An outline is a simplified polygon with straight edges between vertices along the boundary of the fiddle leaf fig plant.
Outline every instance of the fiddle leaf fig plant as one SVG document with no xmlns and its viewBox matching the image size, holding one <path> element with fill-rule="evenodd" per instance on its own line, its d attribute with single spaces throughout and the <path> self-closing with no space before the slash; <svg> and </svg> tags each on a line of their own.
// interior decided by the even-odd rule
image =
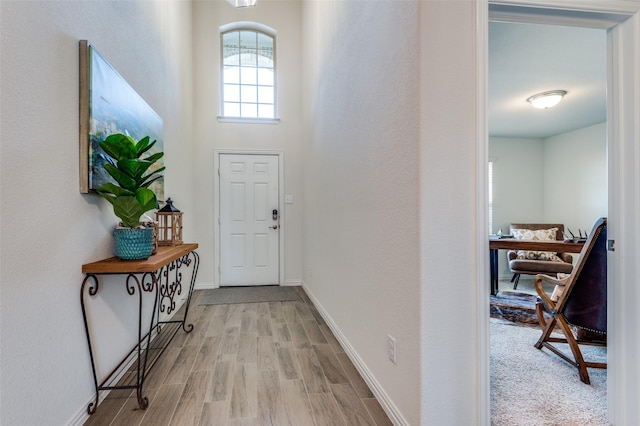
<svg viewBox="0 0 640 426">
<path fill-rule="evenodd" d="M 140 226 L 140 218 L 144 213 L 157 207 L 156 195 L 149 187 L 153 182 L 162 177 L 161 172 L 165 170 L 165 166 L 149 172 L 151 167 L 165 154 L 160 152 L 142 157 L 155 145 L 156 141 L 150 142 L 150 137 L 146 136 L 136 143 L 134 139 L 124 134 L 112 134 L 99 144 L 107 155 L 103 156 L 106 162 L 102 166 L 117 183 L 109 182 L 97 188 L 97 193 L 112 204 L 116 216 L 121 219 L 123 226 L 133 228 Z"/>
</svg>

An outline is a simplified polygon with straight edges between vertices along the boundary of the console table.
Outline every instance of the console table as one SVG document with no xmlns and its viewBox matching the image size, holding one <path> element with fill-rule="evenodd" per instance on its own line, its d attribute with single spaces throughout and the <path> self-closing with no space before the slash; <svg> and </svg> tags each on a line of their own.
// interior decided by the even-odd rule
<svg viewBox="0 0 640 426">
<path fill-rule="evenodd" d="M 138 404 L 144 410 L 148 404 L 148 399 L 143 396 L 143 386 L 145 378 L 181 327 L 187 334 L 193 330 L 193 324 L 185 324 L 199 264 L 199 257 L 195 250 L 198 246 L 195 242 L 174 246 L 162 246 L 157 248 L 157 253 L 145 260 L 136 261 L 119 259 L 114 257 L 82 265 L 82 271 L 85 275 L 81 287 L 80 298 L 92 369 L 96 395 L 94 401 L 89 404 L 88 413 L 93 414 L 97 408 L 100 391 L 115 389 L 136 389 Z M 123 275 L 126 292 L 130 296 L 138 298 L 138 342 L 114 369 L 105 377 L 99 380 L 97 376 L 91 337 L 87 319 L 87 302 L 97 295 L 100 288 L 99 275 Z M 131 378 L 131 383 L 113 384 L 118 373 L 123 371 L 125 364 L 134 353 L 137 357 L 135 376 Z M 176 302 L 183 291 L 187 291 L 184 307 L 184 315 L 180 319 L 160 320 L 160 314 L 168 315 L 173 314 L 176 309 Z M 150 318 L 143 318 L 143 297 L 145 293 L 154 300 Z M 191 268 L 191 282 L 183 282 L 183 273 L 185 268 Z"/>
</svg>

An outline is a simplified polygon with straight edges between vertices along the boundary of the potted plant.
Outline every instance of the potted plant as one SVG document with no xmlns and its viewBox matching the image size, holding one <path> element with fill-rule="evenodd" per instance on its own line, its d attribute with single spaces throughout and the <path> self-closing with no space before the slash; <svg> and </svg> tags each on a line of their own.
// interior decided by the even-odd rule
<svg viewBox="0 0 640 426">
<path fill-rule="evenodd" d="M 157 208 L 157 201 L 155 193 L 148 186 L 161 177 L 165 167 L 154 170 L 149 170 L 165 153 L 159 152 L 142 157 L 155 145 L 156 141 L 150 142 L 150 137 L 146 136 L 136 143 L 134 139 L 129 136 L 121 134 L 112 134 L 99 144 L 106 154 L 103 167 L 115 181 L 106 183 L 97 189 L 98 194 L 111 203 L 115 214 L 121 221 L 114 231 L 115 248 L 116 256 L 126 260 L 147 259 L 151 254 L 153 249 L 153 228 L 143 226 L 140 219 L 145 212 Z"/>
</svg>

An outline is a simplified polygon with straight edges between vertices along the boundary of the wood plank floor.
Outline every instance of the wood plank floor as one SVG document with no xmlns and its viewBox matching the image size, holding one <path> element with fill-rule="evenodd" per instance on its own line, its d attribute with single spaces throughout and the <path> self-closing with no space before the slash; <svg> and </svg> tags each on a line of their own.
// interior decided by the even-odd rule
<svg viewBox="0 0 640 426">
<path fill-rule="evenodd" d="M 289 425 L 296 426 L 317 425 L 391 425 L 391 422 L 302 288 L 297 286 L 298 301 L 197 306 L 203 291 L 194 292 L 187 323 L 194 323 L 194 330 L 188 334 L 180 330 L 145 381 L 144 394 L 150 401 L 146 410 L 139 409 L 134 391 L 112 390 L 84 425 L 211 425 L 220 426 Z"/>
</svg>

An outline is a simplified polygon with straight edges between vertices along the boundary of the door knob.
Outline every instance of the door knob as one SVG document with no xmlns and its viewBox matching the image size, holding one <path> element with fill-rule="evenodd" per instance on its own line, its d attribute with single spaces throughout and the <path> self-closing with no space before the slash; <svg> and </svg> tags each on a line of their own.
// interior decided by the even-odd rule
<svg viewBox="0 0 640 426">
<path fill-rule="evenodd" d="M 274 226 L 270 226 L 270 228 L 275 229 L 279 228 L 278 227 L 278 225 L 272 225 Z"/>
</svg>

